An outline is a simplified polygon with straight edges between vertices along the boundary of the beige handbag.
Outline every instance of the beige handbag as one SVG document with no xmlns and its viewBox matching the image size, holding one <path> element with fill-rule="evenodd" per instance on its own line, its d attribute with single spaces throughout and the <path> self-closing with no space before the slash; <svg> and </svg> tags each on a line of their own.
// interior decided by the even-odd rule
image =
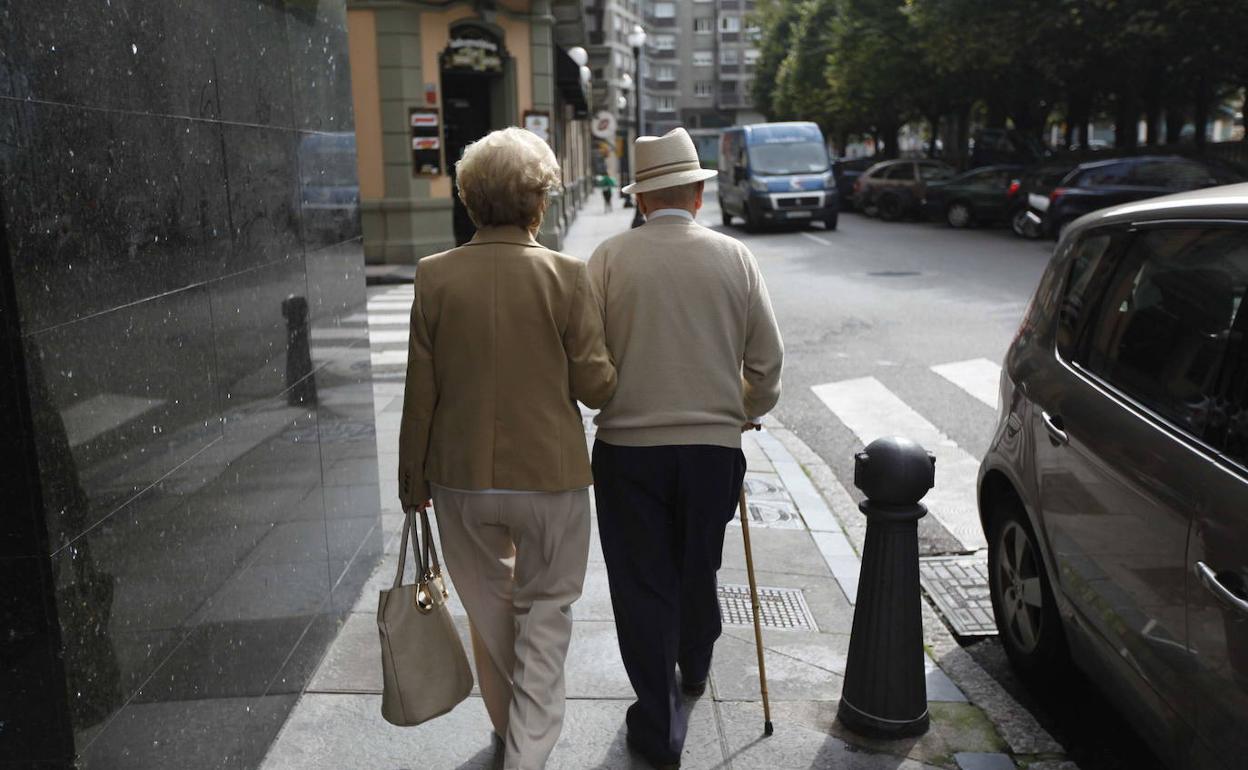
<svg viewBox="0 0 1248 770">
<path fill-rule="evenodd" d="M 417 536 L 414 511 L 409 510 L 406 515 L 394 587 L 380 592 L 377 618 L 380 634 L 384 683 L 382 713 L 387 722 L 400 726 L 417 725 L 448 712 L 468 696 L 473 686 L 473 679 L 464 648 L 447 607 L 449 596 L 444 587 L 427 513 L 420 510 L 422 532 Z M 417 569 L 416 584 L 401 584 L 406 562 L 409 531 L 414 541 L 413 553 Z"/>
</svg>

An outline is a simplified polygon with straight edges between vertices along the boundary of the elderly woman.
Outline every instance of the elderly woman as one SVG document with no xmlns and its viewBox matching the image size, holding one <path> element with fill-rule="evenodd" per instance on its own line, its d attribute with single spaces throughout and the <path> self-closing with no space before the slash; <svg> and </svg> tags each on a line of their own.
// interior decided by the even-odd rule
<svg viewBox="0 0 1248 770">
<path fill-rule="evenodd" d="M 602 324 L 583 261 L 543 248 L 533 239 L 545 211 L 548 193 L 562 183 L 557 161 L 547 144 L 527 129 L 509 128 L 489 134 L 466 149 L 457 165 L 458 193 L 478 230 L 466 245 L 420 260 L 417 271 L 399 452 L 399 495 L 404 508 L 434 504 L 446 567 L 469 616 L 479 685 L 490 718 L 505 747 L 505 769 L 542 768 L 560 733 L 564 708 L 564 663 L 571 631 L 570 605 L 580 596 L 588 557 L 591 472 L 578 400 L 595 409 L 611 399 L 617 375 L 605 347 Z"/>
</svg>

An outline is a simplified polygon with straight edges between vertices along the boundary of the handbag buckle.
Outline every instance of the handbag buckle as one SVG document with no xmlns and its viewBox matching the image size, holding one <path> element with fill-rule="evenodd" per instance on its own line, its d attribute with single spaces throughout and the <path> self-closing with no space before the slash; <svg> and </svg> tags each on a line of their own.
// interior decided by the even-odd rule
<svg viewBox="0 0 1248 770">
<path fill-rule="evenodd" d="M 432 612 L 435 606 L 433 597 L 428 590 L 428 584 L 422 581 L 417 587 L 415 594 L 414 603 L 416 609 L 422 614 L 428 614 Z"/>
</svg>

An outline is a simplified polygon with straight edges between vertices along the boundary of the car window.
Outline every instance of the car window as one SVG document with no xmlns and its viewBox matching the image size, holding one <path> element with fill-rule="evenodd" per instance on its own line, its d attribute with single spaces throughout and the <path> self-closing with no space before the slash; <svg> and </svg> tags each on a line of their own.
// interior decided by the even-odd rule
<svg viewBox="0 0 1248 770">
<path fill-rule="evenodd" d="M 1199 164 L 1183 160 L 1160 160 L 1142 162 L 1135 165 L 1131 172 L 1131 184 L 1177 191 L 1197 189 L 1213 185 L 1215 181 L 1209 171 Z"/>
<path fill-rule="evenodd" d="M 933 164 L 919 164 L 919 174 L 921 178 L 927 181 L 933 181 L 952 179 L 955 175 L 952 169 L 941 165 Z"/>
<path fill-rule="evenodd" d="M 1130 164 L 1122 163 L 1115 163 L 1086 170 L 1078 177 L 1078 186 L 1083 187 L 1114 186 L 1131 184 L 1130 177 Z"/>
<path fill-rule="evenodd" d="M 884 170 L 882 177 L 891 180 L 914 180 L 914 168 L 912 163 L 900 163 Z"/>
<path fill-rule="evenodd" d="M 1124 234 L 1103 231 L 1086 234 L 1074 246 L 1066 289 L 1059 312 L 1057 343 L 1059 353 L 1069 360 L 1074 360 L 1082 331 L 1087 327 L 1086 320 L 1098 294 L 1112 268 L 1112 253 L 1116 251 L 1112 246 L 1124 238 Z"/>
<path fill-rule="evenodd" d="M 1176 228 L 1136 234 L 1124 252 L 1097 303 L 1079 359 L 1084 368 L 1194 436 L 1203 437 L 1210 426 L 1221 363 L 1248 284 L 1248 241 L 1243 230 L 1225 229 Z"/>
</svg>

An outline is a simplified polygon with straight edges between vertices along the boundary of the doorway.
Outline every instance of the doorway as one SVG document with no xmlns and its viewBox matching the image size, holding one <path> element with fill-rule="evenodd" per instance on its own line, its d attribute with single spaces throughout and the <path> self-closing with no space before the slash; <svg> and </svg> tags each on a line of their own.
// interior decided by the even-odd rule
<svg viewBox="0 0 1248 770">
<path fill-rule="evenodd" d="M 491 91 L 497 77 L 482 73 L 468 72 L 442 71 L 442 82 L 445 158 L 452 182 L 453 194 L 453 229 L 456 246 L 461 245 L 471 239 L 475 233 L 475 228 L 458 194 L 455 164 L 467 145 L 487 134 L 492 128 L 493 123 Z"/>
</svg>

